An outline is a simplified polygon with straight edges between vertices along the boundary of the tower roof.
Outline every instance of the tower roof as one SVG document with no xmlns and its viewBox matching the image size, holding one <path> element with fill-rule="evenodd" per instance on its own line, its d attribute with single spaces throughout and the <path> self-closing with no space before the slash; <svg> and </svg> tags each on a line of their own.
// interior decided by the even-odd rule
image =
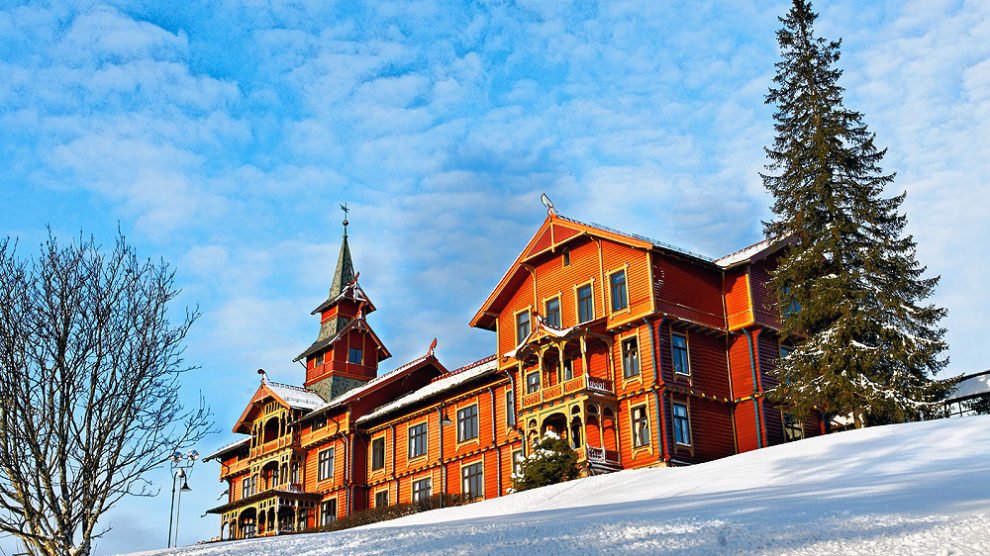
<svg viewBox="0 0 990 556">
<path fill-rule="evenodd" d="M 345 220 L 344 234 L 335 271 L 329 293 L 329 299 L 333 299 L 343 293 L 344 289 L 354 281 L 355 274 L 347 237 Z"/>
</svg>

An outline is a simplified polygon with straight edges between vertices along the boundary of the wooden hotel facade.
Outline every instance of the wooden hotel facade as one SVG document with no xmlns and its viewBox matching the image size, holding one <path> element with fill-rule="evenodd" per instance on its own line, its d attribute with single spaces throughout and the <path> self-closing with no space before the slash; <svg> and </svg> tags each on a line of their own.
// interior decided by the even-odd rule
<svg viewBox="0 0 990 556">
<path fill-rule="evenodd" d="M 228 484 L 227 502 L 209 511 L 221 515 L 221 538 L 241 538 L 310 529 L 363 509 L 415 501 L 445 492 L 470 500 L 504 496 L 512 486 L 511 473 L 534 440 L 550 429 L 567 439 L 577 451 L 586 474 L 633 468 L 697 463 L 824 432 L 819 415 L 798 421 L 763 398 L 774 383 L 770 371 L 788 348 L 779 336 L 775 305 L 765 283 L 781 246 L 763 242 L 716 260 L 645 238 L 558 216 L 552 211 L 469 323 L 495 333 L 497 353 L 451 371 L 430 351 L 381 375 L 378 369 L 390 354 L 367 320 L 375 307 L 357 281 L 345 232 L 329 298 L 312 312 L 321 316 L 318 339 L 296 358 L 307 366 L 302 387 L 263 381 L 232 430 L 246 437 L 209 455 L 221 463 L 220 480 Z"/>
</svg>

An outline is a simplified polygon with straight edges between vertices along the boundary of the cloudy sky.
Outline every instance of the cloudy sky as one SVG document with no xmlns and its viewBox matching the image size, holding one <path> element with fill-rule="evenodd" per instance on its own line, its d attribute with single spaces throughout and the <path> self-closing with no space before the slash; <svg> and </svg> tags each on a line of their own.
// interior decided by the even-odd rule
<svg viewBox="0 0 990 556">
<path fill-rule="evenodd" d="M 369 319 L 394 354 L 388 369 L 422 353 L 436 335 L 441 356 L 451 369 L 493 351 L 494 335 L 468 328 L 466 323 L 545 216 L 538 196 L 545 191 L 563 214 L 643 234 L 715 257 L 759 240 L 769 201 L 758 178 L 772 134 L 771 109 L 763 104 L 777 55 L 774 33 L 787 2 L 617 1 L 604 3 L 551 1 L 422 2 L 232 1 L 206 8 L 159 2 L 6 2 L 0 13 L 0 235 L 17 236 L 26 252 L 40 244 L 48 224 L 61 237 L 90 233 L 109 244 L 118 225 L 144 256 L 163 257 L 177 267 L 183 305 L 199 305 L 204 314 L 189 338 L 188 360 L 203 367 L 183 383 L 188 399 L 202 392 L 215 412 L 221 433 L 202 443 L 205 453 L 235 438 L 228 430 L 258 383 L 254 370 L 264 366 L 275 380 L 300 383 L 303 369 L 290 361 L 317 336 L 317 322 L 308 312 L 325 298 L 340 241 L 340 201 L 350 204 L 352 251 L 365 289 L 380 309 Z M 891 194 L 907 190 L 906 210 L 922 262 L 942 278 L 935 301 L 949 309 L 950 374 L 990 368 L 981 327 L 990 299 L 986 285 L 990 181 L 990 3 L 979 1 L 858 1 L 818 2 L 820 34 L 841 39 L 847 106 L 860 110 L 888 153 L 884 168 L 898 173 Z M 165 545 L 169 476 L 161 473 L 162 496 L 125 502 L 106 522 L 114 528 L 98 546 L 98 554 Z M 218 534 L 216 517 L 199 518 L 222 491 L 213 462 L 195 469 L 191 495 L 182 503 L 182 543 Z"/>
</svg>

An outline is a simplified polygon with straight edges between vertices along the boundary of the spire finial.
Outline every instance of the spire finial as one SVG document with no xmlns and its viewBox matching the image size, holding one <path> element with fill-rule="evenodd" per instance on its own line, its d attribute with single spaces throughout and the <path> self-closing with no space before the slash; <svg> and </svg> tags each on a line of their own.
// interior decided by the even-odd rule
<svg viewBox="0 0 990 556">
<path fill-rule="evenodd" d="M 347 238 L 347 227 L 349 223 L 348 218 L 349 209 L 346 202 L 339 205 L 341 209 L 344 213 L 344 219 L 342 223 L 344 227 L 344 237 Z"/>
</svg>

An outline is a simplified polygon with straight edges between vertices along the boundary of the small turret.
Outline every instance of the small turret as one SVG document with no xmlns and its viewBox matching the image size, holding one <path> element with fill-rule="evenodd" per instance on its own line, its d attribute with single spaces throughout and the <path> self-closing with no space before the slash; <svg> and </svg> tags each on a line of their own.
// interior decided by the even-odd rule
<svg viewBox="0 0 990 556">
<path fill-rule="evenodd" d="M 347 227 L 349 223 L 347 219 L 348 208 L 345 204 L 340 207 L 345 212 L 343 238 L 329 293 L 329 297 L 310 314 L 320 314 L 320 328 L 316 341 L 293 361 L 305 361 L 306 371 L 305 386 L 314 390 L 328 400 L 365 383 L 376 376 L 379 363 L 391 355 L 366 321 L 366 316 L 376 309 L 358 283 L 359 273 L 355 272 L 348 242 Z"/>
</svg>

